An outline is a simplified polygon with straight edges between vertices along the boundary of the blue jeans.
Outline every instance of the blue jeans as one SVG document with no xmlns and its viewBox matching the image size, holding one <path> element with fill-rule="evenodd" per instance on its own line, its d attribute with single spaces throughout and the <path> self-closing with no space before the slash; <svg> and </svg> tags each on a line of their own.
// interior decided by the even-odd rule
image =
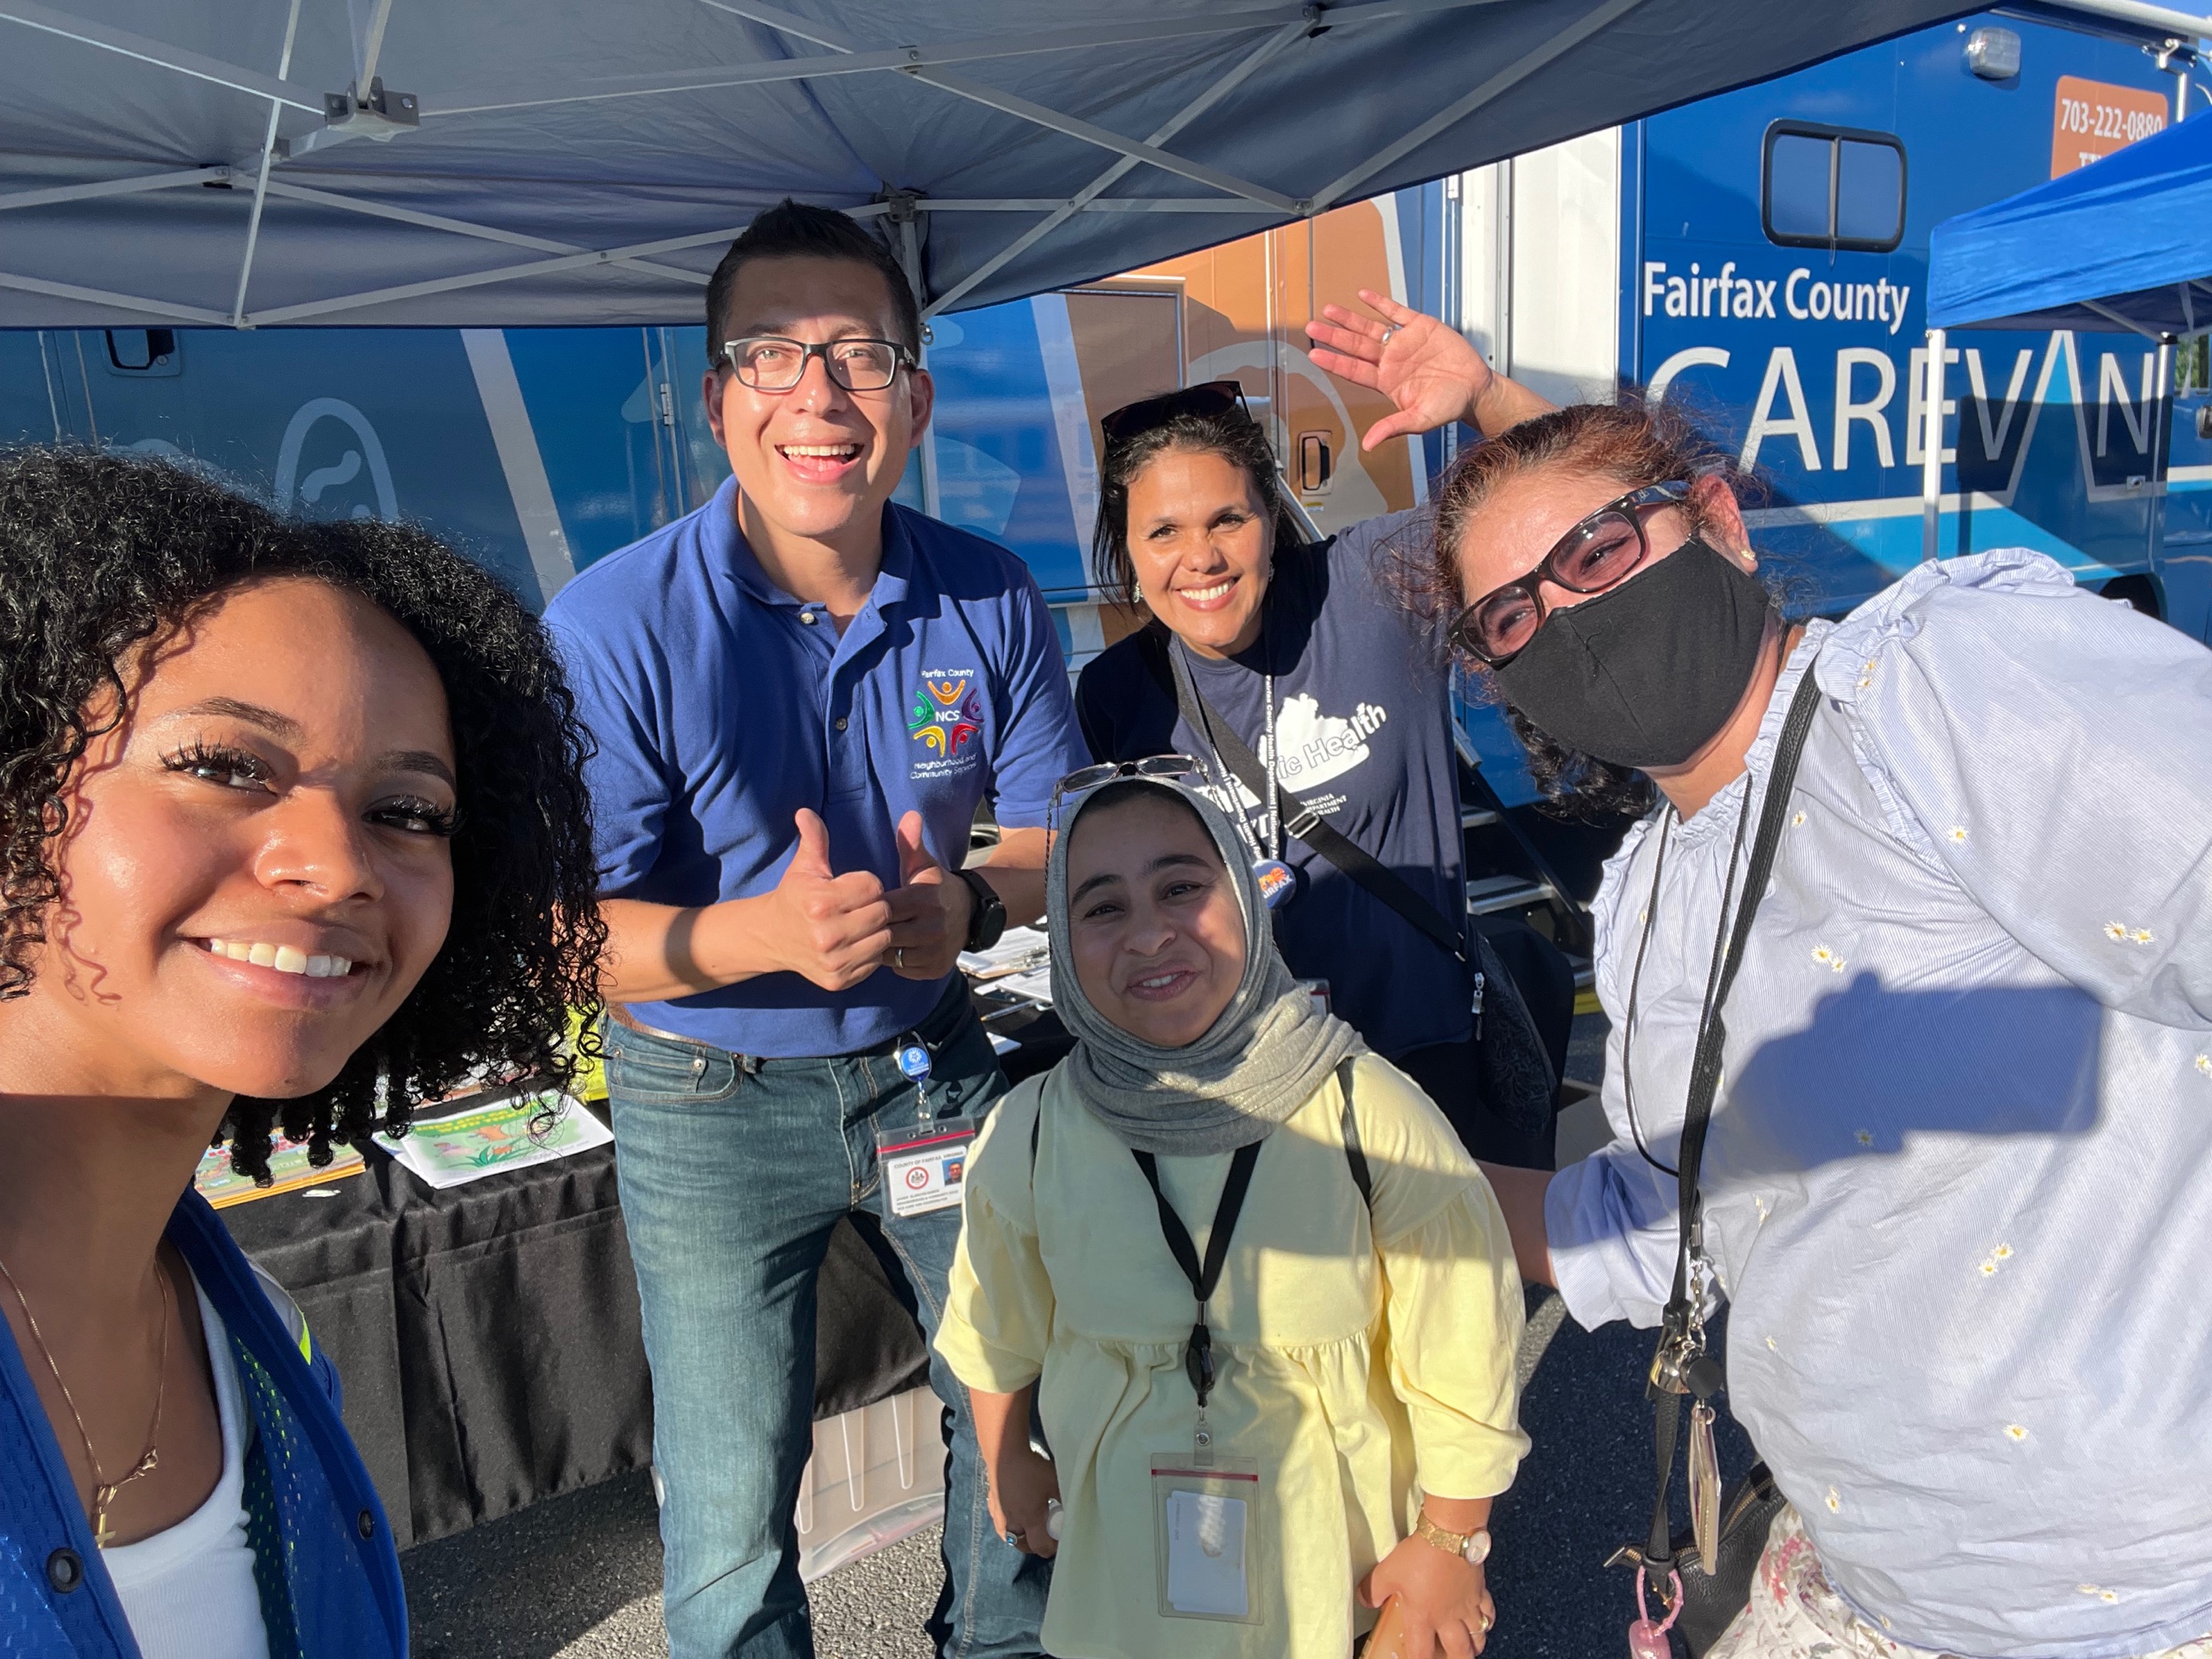
<svg viewBox="0 0 2212 1659">
<path fill-rule="evenodd" d="M 810 1450 L 816 1351 L 816 1280 L 835 1222 L 847 1215 L 882 1238 L 902 1267 L 926 1334 L 937 1329 L 961 1218 L 957 1206 L 909 1218 L 890 1216 L 878 1178 L 877 1127 L 962 1112 L 981 1118 L 1007 1085 L 957 981 L 919 1030 L 933 1049 L 932 1074 L 920 1095 L 887 1051 L 804 1060 L 761 1059 L 609 1023 L 605 1030 L 620 1192 L 640 1291 L 655 1414 L 654 1460 L 663 1484 L 664 1613 L 672 1659 L 811 1659 L 814 1650 L 793 1516 Z M 946 1659 L 1036 1656 L 1049 1565 L 1012 1551 L 993 1528 L 966 1392 L 932 1351 L 931 1382 L 949 1410 L 944 1592 L 929 1630 Z"/>
</svg>

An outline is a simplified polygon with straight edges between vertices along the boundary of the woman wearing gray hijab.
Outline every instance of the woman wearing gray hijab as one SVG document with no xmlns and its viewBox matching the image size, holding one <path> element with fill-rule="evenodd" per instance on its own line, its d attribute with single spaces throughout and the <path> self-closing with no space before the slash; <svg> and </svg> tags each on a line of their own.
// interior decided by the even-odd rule
<svg viewBox="0 0 2212 1659">
<path fill-rule="evenodd" d="M 1000 1102 L 966 1170 L 963 1226 L 937 1346 L 971 1394 L 996 1523 L 1014 1547 L 1057 1559 L 1042 1641 L 1062 1659 L 1170 1654 L 1197 1659 L 1341 1659 L 1376 1605 L 1396 1597 L 1413 1657 L 1480 1653 L 1495 1614 L 1482 1573 L 1491 1499 L 1508 1486 L 1528 1443 L 1516 1425 L 1514 1359 L 1523 1306 L 1509 1238 L 1489 1187 L 1435 1105 L 1291 977 L 1275 951 L 1249 860 L 1221 811 L 1172 770 L 1196 766 L 1180 756 L 1089 769 L 1068 779 L 1047 878 L 1054 1006 L 1079 1043 L 1060 1065 Z M 1030 1445 L 1032 1395 L 1053 1460 Z"/>
</svg>

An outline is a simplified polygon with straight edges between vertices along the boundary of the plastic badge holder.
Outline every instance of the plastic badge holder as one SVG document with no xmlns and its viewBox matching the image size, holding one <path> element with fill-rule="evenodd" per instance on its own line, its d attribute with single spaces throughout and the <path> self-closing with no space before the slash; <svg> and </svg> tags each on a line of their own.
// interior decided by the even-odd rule
<svg viewBox="0 0 2212 1659">
<path fill-rule="evenodd" d="M 1246 1460 L 1219 1457 L 1203 1468 L 1188 1452 L 1156 1455 L 1152 1462 L 1159 1612 L 1164 1618 L 1260 1624 L 1261 1589 L 1260 1480 L 1255 1465 Z"/>
<path fill-rule="evenodd" d="M 906 1218 L 957 1206 L 963 1200 L 965 1163 L 976 1133 L 974 1119 L 962 1115 L 921 1121 L 878 1131 L 878 1159 L 890 1209 L 894 1216 Z"/>
</svg>

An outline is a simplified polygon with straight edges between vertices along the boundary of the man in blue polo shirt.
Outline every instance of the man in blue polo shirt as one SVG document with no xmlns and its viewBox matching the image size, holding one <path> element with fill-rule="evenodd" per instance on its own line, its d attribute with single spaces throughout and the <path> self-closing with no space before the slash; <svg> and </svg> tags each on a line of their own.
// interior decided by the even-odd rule
<svg viewBox="0 0 2212 1659">
<path fill-rule="evenodd" d="M 890 502 L 932 406 L 915 303 L 902 273 L 876 239 L 842 215 L 787 202 L 758 217 L 720 263 L 708 289 L 708 413 L 735 474 L 708 506 L 583 572 L 548 610 L 599 752 L 590 769 L 609 941 L 607 1060 L 620 1181 L 651 1363 L 665 1561 L 664 1613 L 673 1655 L 779 1659 L 814 1651 L 793 1534 L 793 1504 L 811 1441 L 817 1277 L 834 1223 L 847 1215 L 903 1267 L 924 1325 L 933 1331 L 960 1221 L 956 1191 L 924 1170 L 921 1200 L 880 1178 L 878 1149 L 937 1140 L 983 1115 L 1006 1084 L 955 968 L 957 953 L 1042 910 L 1046 811 L 1056 780 L 1085 762 L 1053 624 L 1032 578 L 1010 552 Z M 944 1595 L 932 1630 L 947 1656 L 1033 1655 L 1044 1602 L 1046 1564 L 1013 1550 L 992 1528 L 964 1391 L 932 1357 L 932 1376 L 951 1418 Z M 989 858 L 963 868 L 975 809 L 988 797 L 1004 833 Z"/>
</svg>

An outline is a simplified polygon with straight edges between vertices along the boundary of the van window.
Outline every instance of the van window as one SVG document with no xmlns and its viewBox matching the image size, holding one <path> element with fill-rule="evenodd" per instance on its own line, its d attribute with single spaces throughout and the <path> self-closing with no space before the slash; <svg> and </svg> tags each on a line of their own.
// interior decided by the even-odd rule
<svg viewBox="0 0 2212 1659">
<path fill-rule="evenodd" d="M 1900 244 L 1904 228 L 1906 168 L 1903 145 L 1891 134 L 1778 120 L 1766 131 L 1762 164 L 1762 216 L 1766 235 L 1775 244 L 1887 252 Z"/>
</svg>

